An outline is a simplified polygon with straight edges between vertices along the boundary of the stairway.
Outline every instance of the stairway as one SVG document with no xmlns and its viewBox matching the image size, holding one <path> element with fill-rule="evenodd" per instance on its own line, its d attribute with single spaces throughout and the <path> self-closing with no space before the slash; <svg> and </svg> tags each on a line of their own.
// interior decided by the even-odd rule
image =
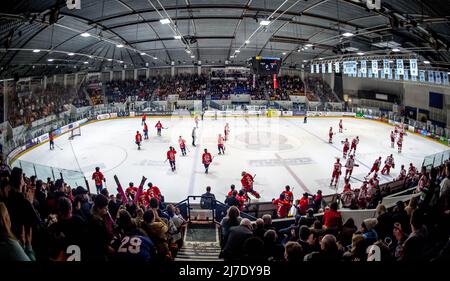
<svg viewBox="0 0 450 281">
<path fill-rule="evenodd" d="M 214 223 L 200 224 L 194 223 L 190 223 L 187 227 L 185 234 L 184 240 L 184 244 L 176 256 L 175 261 L 219 261 L 223 260 L 218 258 L 221 250 L 220 245 L 219 230 L 219 226 Z"/>
</svg>

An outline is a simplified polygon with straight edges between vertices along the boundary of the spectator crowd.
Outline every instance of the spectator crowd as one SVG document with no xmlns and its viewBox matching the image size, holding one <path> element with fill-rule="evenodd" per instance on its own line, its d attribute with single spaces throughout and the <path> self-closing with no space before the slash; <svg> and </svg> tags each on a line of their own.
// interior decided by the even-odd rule
<svg viewBox="0 0 450 281">
<path fill-rule="evenodd" d="M 33 176 L 27 177 L 18 166 L 12 169 L 2 163 L 0 170 L 0 260 L 35 261 L 172 261 L 183 244 L 183 234 L 187 221 L 176 206 L 165 203 L 165 199 L 158 187 L 149 182 L 146 188 L 139 188 L 130 183 L 125 191 L 114 195 L 102 188 L 95 196 L 82 187 L 71 188 L 61 179 L 53 181 L 49 178 L 44 181 Z M 291 262 L 314 261 L 417 261 L 448 260 L 450 252 L 450 162 L 429 170 L 424 169 L 413 177 L 418 178 L 416 194 L 409 202 L 398 201 L 392 209 L 378 203 L 375 217 L 365 219 L 358 226 L 351 217 L 344 221 L 337 201 L 325 205 L 320 191 L 314 196 L 312 202 L 308 202 L 308 193 L 299 200 L 298 212 L 292 225 L 281 227 L 267 214 L 253 222 L 241 216 L 240 201 L 236 200 L 237 191 L 232 190 L 225 202 L 230 205 L 225 216 L 221 221 L 221 257 L 226 261 L 284 261 Z M 206 193 L 202 195 L 202 208 L 212 208 L 217 204 L 209 186 Z M 286 187 L 283 198 L 292 197 L 290 189 Z"/>
</svg>

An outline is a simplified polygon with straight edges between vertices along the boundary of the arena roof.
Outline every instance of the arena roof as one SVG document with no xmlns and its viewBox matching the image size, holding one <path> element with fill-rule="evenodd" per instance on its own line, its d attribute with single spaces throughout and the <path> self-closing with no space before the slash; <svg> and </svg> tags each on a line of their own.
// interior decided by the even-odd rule
<svg viewBox="0 0 450 281">
<path fill-rule="evenodd" d="M 66 1 L 30 0 L 3 4 L 0 16 L 0 76 L 11 76 L 16 73 L 21 76 L 70 72 L 86 69 L 93 71 L 123 67 L 170 66 L 172 61 L 176 65 L 192 65 L 201 61 L 202 65 L 223 64 L 228 60 L 232 64 L 244 64 L 247 58 L 257 55 L 281 56 L 286 66 L 299 66 L 314 58 L 340 55 L 346 52 L 364 52 L 374 54 L 390 54 L 396 46 L 401 53 L 416 53 L 436 67 L 450 69 L 450 7 L 447 0 L 426 1 L 412 0 L 381 0 L 381 10 L 369 10 L 362 0 L 181 0 L 81 0 L 81 9 L 67 9 Z"/>
</svg>

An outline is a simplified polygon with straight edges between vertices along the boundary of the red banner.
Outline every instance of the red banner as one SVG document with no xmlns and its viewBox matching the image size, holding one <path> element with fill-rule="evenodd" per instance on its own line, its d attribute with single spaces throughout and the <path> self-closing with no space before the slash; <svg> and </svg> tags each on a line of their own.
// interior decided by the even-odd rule
<svg viewBox="0 0 450 281">
<path fill-rule="evenodd" d="M 273 74 L 273 77 L 274 89 L 278 89 L 277 76 L 276 74 Z"/>
</svg>

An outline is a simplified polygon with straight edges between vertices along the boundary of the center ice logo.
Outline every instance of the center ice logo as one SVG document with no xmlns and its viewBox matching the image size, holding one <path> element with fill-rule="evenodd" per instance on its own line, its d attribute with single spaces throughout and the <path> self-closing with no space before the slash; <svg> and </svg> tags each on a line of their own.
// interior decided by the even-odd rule
<svg viewBox="0 0 450 281">
<path fill-rule="evenodd" d="M 246 149 L 257 150 L 265 150 L 272 151 L 289 150 L 294 148 L 294 146 L 288 143 L 288 139 L 286 136 L 266 131 L 250 131 L 252 132 L 247 132 L 237 135 L 234 140 L 238 144 L 243 144 Z"/>
</svg>

